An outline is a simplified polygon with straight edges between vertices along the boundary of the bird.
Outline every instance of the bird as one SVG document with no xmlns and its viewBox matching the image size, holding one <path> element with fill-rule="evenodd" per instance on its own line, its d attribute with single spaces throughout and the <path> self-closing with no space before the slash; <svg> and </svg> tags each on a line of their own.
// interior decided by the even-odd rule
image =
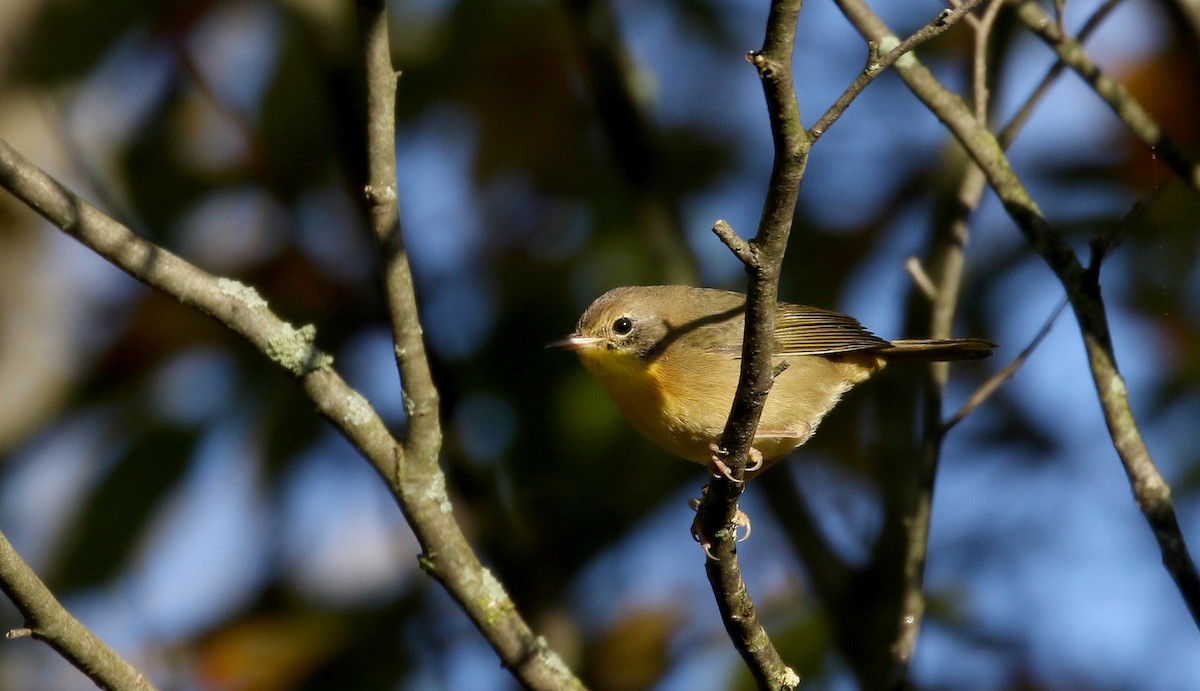
<svg viewBox="0 0 1200 691">
<path fill-rule="evenodd" d="M 740 371 L 746 299 L 743 293 L 681 285 L 620 286 L 603 294 L 588 307 L 569 336 L 546 346 L 575 352 L 591 375 L 598 381 L 632 426 L 647 439 L 677 457 L 709 466 L 710 472 L 733 479 L 717 445 L 730 413 Z M 747 480 L 765 471 L 812 437 L 823 419 L 847 391 L 892 363 L 974 360 L 990 357 L 997 344 L 980 338 L 886 340 L 875 335 L 853 317 L 826 309 L 782 302 L 776 306 L 772 355 L 774 365 L 787 364 L 777 375 L 765 402 L 744 475 Z"/>
</svg>

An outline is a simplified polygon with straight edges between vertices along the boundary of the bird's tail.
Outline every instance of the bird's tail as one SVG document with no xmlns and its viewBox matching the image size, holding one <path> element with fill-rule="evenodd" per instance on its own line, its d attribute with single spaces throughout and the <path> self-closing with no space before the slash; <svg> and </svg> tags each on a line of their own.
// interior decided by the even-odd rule
<svg viewBox="0 0 1200 691">
<path fill-rule="evenodd" d="M 890 347 L 883 348 L 875 352 L 890 363 L 898 362 L 977 360 L 991 356 L 993 350 L 999 346 L 985 339 L 973 338 L 961 338 L 959 339 L 905 339 L 892 341 Z"/>
</svg>

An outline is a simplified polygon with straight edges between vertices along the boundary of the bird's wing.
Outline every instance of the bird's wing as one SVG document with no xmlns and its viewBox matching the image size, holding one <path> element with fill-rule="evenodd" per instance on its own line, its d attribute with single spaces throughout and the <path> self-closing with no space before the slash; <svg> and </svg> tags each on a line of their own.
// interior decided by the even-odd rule
<svg viewBox="0 0 1200 691">
<path fill-rule="evenodd" d="M 889 342 L 873 334 L 852 317 L 838 312 L 800 305 L 780 303 L 776 314 L 774 351 L 776 355 L 826 355 L 888 347 Z"/>
</svg>

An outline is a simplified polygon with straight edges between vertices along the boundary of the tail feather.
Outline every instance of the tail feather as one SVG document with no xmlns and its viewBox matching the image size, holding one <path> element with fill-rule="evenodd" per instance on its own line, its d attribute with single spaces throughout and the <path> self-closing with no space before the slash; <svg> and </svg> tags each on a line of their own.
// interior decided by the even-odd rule
<svg viewBox="0 0 1200 691">
<path fill-rule="evenodd" d="M 889 362 L 978 360 L 991 356 L 997 344 L 984 339 L 974 338 L 962 338 L 960 339 L 906 339 L 891 341 L 891 346 L 875 351 Z"/>
</svg>

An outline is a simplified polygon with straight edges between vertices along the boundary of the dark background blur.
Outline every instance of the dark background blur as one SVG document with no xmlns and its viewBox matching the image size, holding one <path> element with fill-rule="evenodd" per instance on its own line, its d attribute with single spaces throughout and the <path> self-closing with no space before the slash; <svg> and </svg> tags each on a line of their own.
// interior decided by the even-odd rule
<svg viewBox="0 0 1200 691">
<path fill-rule="evenodd" d="M 635 435 L 573 357 L 542 346 L 567 333 L 590 300 L 614 285 L 679 281 L 738 289 L 741 266 L 708 230 L 721 217 L 747 237 L 754 233 L 772 153 L 758 77 L 742 56 L 761 45 L 767 3 L 743 0 L 614 1 L 618 44 L 583 19 L 585 3 L 419 0 L 391 4 L 395 61 L 400 68 L 398 147 L 401 208 L 446 422 L 444 460 L 459 521 L 535 626 L 596 689 L 723 689 L 750 684 L 722 629 L 688 526 L 703 470 L 666 456 Z M 447 596 L 418 570 L 413 536 L 368 465 L 315 415 L 292 381 L 218 326 L 128 278 L 0 195 L 0 527 L 74 613 L 166 689 L 504 689 L 515 685 Z M 405 421 L 360 193 L 365 178 L 362 81 L 352 3 L 293 0 L 90 2 L 19 0 L 0 4 L 0 137 L 112 215 L 207 270 L 253 284 L 285 320 L 316 324 L 319 344 L 397 431 Z M 1068 313 L 1016 378 L 948 438 L 934 509 L 928 577 L 930 610 L 912 669 L 915 682 L 933 689 L 1176 689 L 1200 687 L 1200 637 L 1160 561 L 1103 427 L 1076 326 Z M 1079 247 L 1145 197 L 1154 199 L 1102 274 L 1119 358 L 1148 445 L 1170 483 L 1192 549 L 1200 545 L 1198 204 L 1075 77 L 1060 80 L 1010 155 L 1049 219 Z M 782 299 L 850 311 L 883 337 L 903 337 L 912 284 L 902 262 L 924 249 L 942 198 L 955 188 L 946 133 L 892 74 L 868 89 L 813 150 L 782 282 Z M 990 195 L 973 223 L 959 331 L 1003 344 L 994 360 L 954 368 L 950 407 L 1027 345 L 1061 298 L 1060 288 Z M 880 524 L 873 470 L 875 448 L 884 418 L 916 400 L 880 400 L 878 379 L 851 394 L 811 443 L 755 484 L 797 482 L 842 554 L 858 560 Z M 1167 2 L 1129 1 L 1088 46 L 1192 152 L 1200 136 L 1197 34 Z M 851 688 L 852 676 L 830 648 L 828 623 L 758 486 L 744 496 L 756 530 L 740 550 L 749 585 L 772 637 L 814 690 Z M 802 115 L 810 125 L 862 67 L 867 48 L 829 3 L 808 2 L 801 16 L 795 68 Z M 992 87 L 997 120 L 1005 121 L 1052 62 L 1049 50 L 1003 19 Z M 90 682 L 40 643 L 24 640 L 0 644 L 0 688 L 90 689 Z M 962 25 L 920 52 L 944 81 L 964 87 L 970 34 Z M 935 2 L 875 3 L 900 35 L 916 29 L 943 8 Z M 1078 27 L 1097 2 L 1071 0 L 1067 27 Z M 1 602 L 0 629 L 21 625 L 18 614 Z"/>
</svg>

